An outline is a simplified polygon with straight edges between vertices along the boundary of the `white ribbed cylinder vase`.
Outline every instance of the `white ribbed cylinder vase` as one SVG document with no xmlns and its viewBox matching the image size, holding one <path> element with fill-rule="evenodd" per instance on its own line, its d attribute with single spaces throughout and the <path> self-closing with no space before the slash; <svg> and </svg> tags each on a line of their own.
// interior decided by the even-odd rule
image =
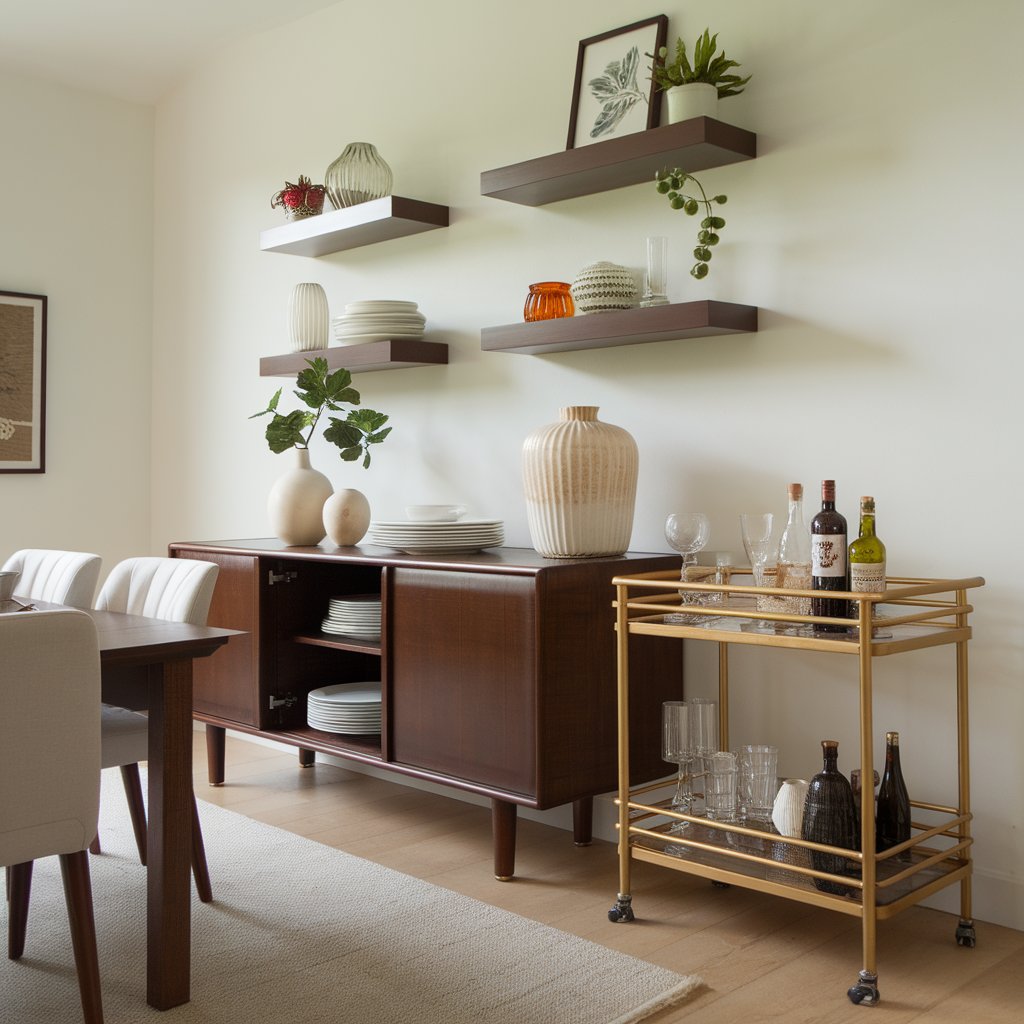
<svg viewBox="0 0 1024 1024">
<path fill-rule="evenodd" d="M 319 544 L 326 534 L 323 519 L 323 507 L 334 491 L 327 476 L 311 467 L 308 448 L 295 447 L 295 465 L 274 482 L 268 496 L 268 514 L 274 534 L 286 544 L 292 546 L 313 546 Z"/>
<path fill-rule="evenodd" d="M 329 312 L 327 298 L 323 287 L 317 283 L 300 283 L 295 286 L 290 299 L 288 316 L 291 351 L 295 352 L 326 349 L 328 345 Z"/>
<path fill-rule="evenodd" d="M 545 557 L 592 557 L 621 554 L 628 549 L 632 531 L 639 460 L 637 445 L 627 430 L 598 420 L 598 406 L 577 406 L 560 409 L 560 421 L 535 430 L 523 444 L 523 478 L 529 530 L 534 548 Z"/>
<path fill-rule="evenodd" d="M 792 838 L 800 838 L 802 833 L 802 821 L 809 783 L 801 779 L 785 779 L 782 784 L 775 798 L 771 817 L 773 823 L 780 834 Z"/>
</svg>

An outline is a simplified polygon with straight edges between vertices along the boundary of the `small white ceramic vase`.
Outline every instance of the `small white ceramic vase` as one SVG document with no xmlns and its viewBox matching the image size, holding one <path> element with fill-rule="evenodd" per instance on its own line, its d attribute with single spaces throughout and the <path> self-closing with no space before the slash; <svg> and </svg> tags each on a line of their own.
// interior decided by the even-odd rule
<svg viewBox="0 0 1024 1024">
<path fill-rule="evenodd" d="M 638 450 L 635 441 L 625 429 L 597 420 L 598 407 L 578 406 L 560 409 L 560 421 L 535 430 L 523 443 L 523 477 L 529 530 L 534 548 L 545 557 L 594 557 L 620 554 L 628 549 L 632 531 L 638 469 Z"/>
<path fill-rule="evenodd" d="M 325 503 L 322 510 L 323 524 L 329 539 L 338 547 L 355 546 L 366 534 L 370 521 L 370 505 L 364 494 L 356 489 L 343 489 L 335 492 Z"/>
<path fill-rule="evenodd" d="M 570 291 L 577 314 L 589 314 L 631 308 L 638 305 L 639 297 L 636 281 L 632 272 L 625 267 L 606 261 L 600 261 L 586 266 L 576 276 L 570 287 Z"/>
<path fill-rule="evenodd" d="M 323 287 L 317 283 L 301 283 L 296 285 L 290 298 L 288 316 L 291 352 L 327 349 L 328 344 L 329 311 L 327 299 Z"/>
<path fill-rule="evenodd" d="M 801 838 L 804 807 L 808 790 L 808 781 L 800 779 L 785 779 L 782 784 L 774 801 L 772 813 L 772 822 L 781 835 L 794 838 Z"/>
<path fill-rule="evenodd" d="M 695 82 L 671 87 L 666 93 L 668 104 L 668 123 L 673 124 L 700 116 L 717 117 L 719 99 L 716 85 Z"/>
<path fill-rule="evenodd" d="M 273 533 L 286 544 L 292 546 L 315 546 L 324 538 L 323 512 L 324 504 L 333 492 L 333 487 L 326 476 L 311 467 L 308 448 L 295 447 L 295 464 L 274 483 L 268 495 L 268 515 Z"/>
</svg>

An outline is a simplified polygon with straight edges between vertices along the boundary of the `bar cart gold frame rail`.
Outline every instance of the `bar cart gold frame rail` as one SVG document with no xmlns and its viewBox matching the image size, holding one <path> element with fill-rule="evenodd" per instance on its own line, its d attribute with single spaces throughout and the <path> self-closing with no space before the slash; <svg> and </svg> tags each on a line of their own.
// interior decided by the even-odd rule
<svg viewBox="0 0 1024 1024">
<path fill-rule="evenodd" d="M 720 886 L 735 884 L 861 918 L 863 966 L 847 996 L 856 1004 L 877 1004 L 876 924 L 950 886 L 960 885 L 960 919 L 954 936 L 959 946 L 974 947 L 976 938 L 971 909 L 971 829 L 968 718 L 968 643 L 972 634 L 967 591 L 985 585 L 982 577 L 955 579 L 890 578 L 885 593 L 830 592 L 828 597 L 848 600 L 853 614 L 848 619 L 803 615 L 794 610 L 799 599 L 816 597 L 815 592 L 708 582 L 682 582 L 674 571 L 615 577 L 618 643 L 619 893 L 608 915 L 612 922 L 632 921 L 631 863 L 634 858 L 705 878 Z M 718 650 L 720 748 L 729 749 L 729 645 L 738 644 L 842 654 L 859 659 L 860 778 L 870 780 L 873 774 L 873 659 L 950 644 L 955 652 L 957 764 L 957 806 L 911 801 L 914 819 L 910 840 L 881 853 L 862 853 L 875 850 L 874 814 L 861 815 L 860 850 L 849 850 L 780 835 L 768 824 L 716 821 L 671 810 L 669 798 L 656 799 L 666 780 L 631 789 L 629 774 L 629 633 L 717 643 Z M 848 868 L 841 875 L 820 869 L 822 854 L 843 858 Z M 864 807 L 871 807 L 870 789 L 865 787 Z"/>
</svg>

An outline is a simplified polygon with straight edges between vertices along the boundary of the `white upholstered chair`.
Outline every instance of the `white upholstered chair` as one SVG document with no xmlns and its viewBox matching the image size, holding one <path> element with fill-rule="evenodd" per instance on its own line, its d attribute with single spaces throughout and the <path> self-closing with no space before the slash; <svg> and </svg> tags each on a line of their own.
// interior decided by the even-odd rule
<svg viewBox="0 0 1024 1024">
<path fill-rule="evenodd" d="M 96 629 L 91 619 L 83 611 L 55 610 L 0 614 L 0 696 L 4 706 L 0 719 L 0 861 L 7 869 L 9 904 L 8 956 L 19 960 L 24 950 L 33 861 L 38 858 L 59 855 L 85 1024 L 102 1024 L 102 1005 L 87 846 L 96 834 L 100 783 L 100 666 Z M 6 1020 L 3 993 L 0 993 L 0 1019 Z"/>
<path fill-rule="evenodd" d="M 96 602 L 97 609 L 114 611 L 205 626 L 219 568 L 216 564 L 199 560 L 156 557 L 140 557 L 126 560 L 115 566 L 105 581 Z M 138 762 L 148 760 L 148 721 L 145 716 L 125 708 L 102 705 L 102 767 L 120 767 L 141 862 L 147 863 L 146 822 Z M 192 797 L 192 865 L 197 891 L 202 901 L 210 902 L 212 894 L 196 803 Z M 98 835 L 90 849 L 99 853 Z"/>
<path fill-rule="evenodd" d="M 92 607 L 101 565 L 101 557 L 91 553 L 44 549 L 22 549 L 10 556 L 2 568 L 6 571 L 16 571 L 21 574 L 14 590 L 19 597 L 84 609 Z"/>
</svg>

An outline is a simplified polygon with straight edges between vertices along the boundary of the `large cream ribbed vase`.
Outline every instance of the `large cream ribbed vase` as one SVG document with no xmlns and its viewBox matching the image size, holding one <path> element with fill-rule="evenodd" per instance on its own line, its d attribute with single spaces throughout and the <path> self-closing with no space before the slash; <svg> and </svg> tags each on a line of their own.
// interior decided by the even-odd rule
<svg viewBox="0 0 1024 1024">
<path fill-rule="evenodd" d="M 326 534 L 323 519 L 324 504 L 334 491 L 327 476 L 311 467 L 308 449 L 296 446 L 293 450 L 295 454 L 295 465 L 275 481 L 268 495 L 268 514 L 274 534 L 286 544 L 292 546 L 313 546 L 319 544 Z"/>
<path fill-rule="evenodd" d="M 597 420 L 598 406 L 575 406 L 561 409 L 559 422 L 542 427 L 527 437 L 523 447 L 523 477 L 529 528 L 534 548 L 545 557 L 593 557 L 620 554 L 628 549 L 632 531 L 639 458 L 635 441 L 625 429 Z"/>
</svg>

